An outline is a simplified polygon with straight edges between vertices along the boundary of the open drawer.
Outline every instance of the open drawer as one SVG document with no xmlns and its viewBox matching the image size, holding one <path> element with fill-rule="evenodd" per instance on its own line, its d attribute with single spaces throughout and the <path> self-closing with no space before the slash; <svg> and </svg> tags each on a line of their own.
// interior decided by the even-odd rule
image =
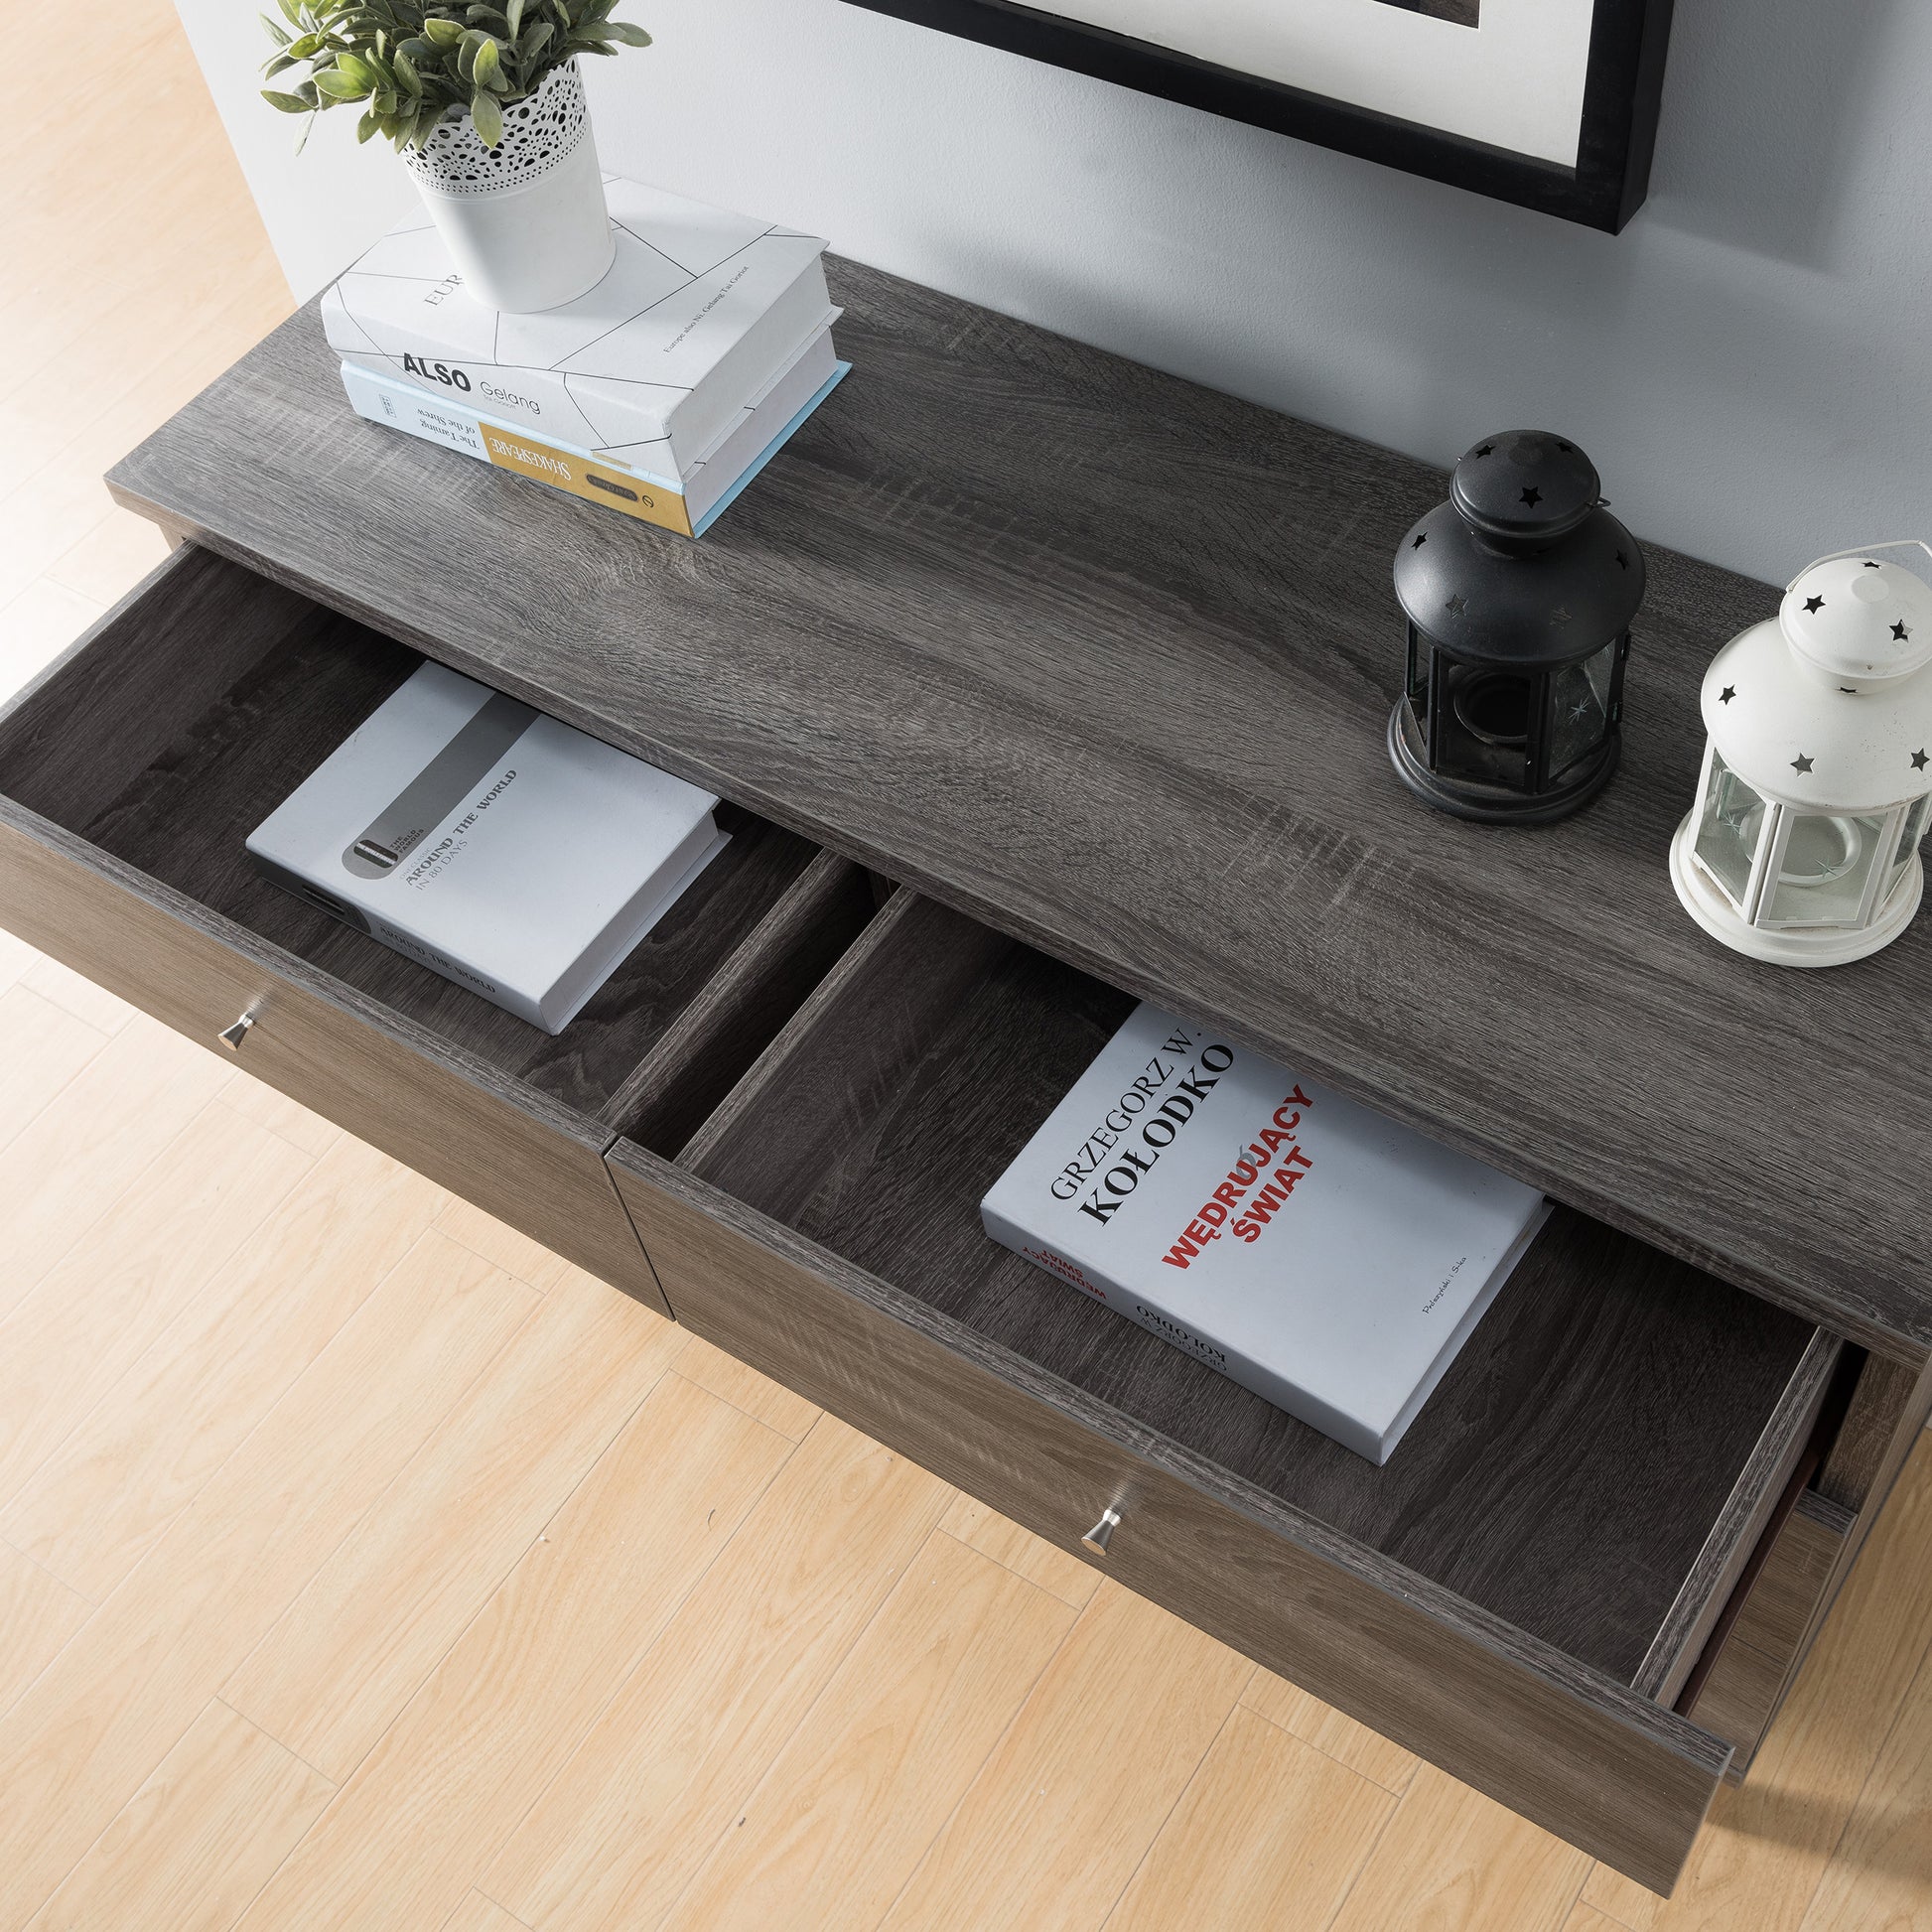
<svg viewBox="0 0 1932 1932">
<path fill-rule="evenodd" d="M 0 718 L 0 922 L 209 1047 L 245 1017 L 232 1042 L 246 1069 L 608 1279 L 658 1300 L 603 1159 L 620 1119 L 648 1101 L 668 1120 L 701 1121 L 872 914 L 875 901 L 864 874 L 777 827 L 740 814 L 727 847 L 565 1033 L 553 1037 L 260 881 L 244 858 L 245 835 L 421 662 L 415 652 L 202 549 L 181 549 Z"/>
<path fill-rule="evenodd" d="M 1071 1552 L 1108 1508 L 1121 1518 L 1101 1562 L 1123 1582 L 1654 1888 L 1670 1888 L 1732 1748 L 1672 1709 L 1826 1411 L 1840 1345 L 1802 1320 L 1575 1213 L 1559 1209 L 1386 1467 L 1374 1466 L 992 1243 L 979 1225 L 979 1198 L 1132 1008 L 1129 997 L 928 901 L 900 892 L 698 1132 L 646 1103 L 629 1116 L 610 1162 L 677 1318 Z"/>
</svg>

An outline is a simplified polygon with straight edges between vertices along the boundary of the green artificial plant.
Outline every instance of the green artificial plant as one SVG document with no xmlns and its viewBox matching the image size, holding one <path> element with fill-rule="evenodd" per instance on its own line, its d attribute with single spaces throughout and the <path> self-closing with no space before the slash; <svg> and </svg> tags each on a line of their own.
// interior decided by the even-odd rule
<svg viewBox="0 0 1932 1932">
<path fill-rule="evenodd" d="M 284 21 L 261 17 L 276 50 L 264 66 L 265 79 L 302 67 L 308 71 L 292 91 L 264 88 L 264 99 L 283 112 L 309 116 L 346 102 L 363 103 L 357 141 L 379 133 L 398 149 L 421 147 L 447 112 L 468 109 L 480 138 L 492 150 L 502 141 L 502 108 L 532 94 L 553 69 L 581 54 L 613 55 L 619 45 L 648 46 L 651 37 L 633 25 L 609 19 L 619 0 L 505 0 L 505 4 L 423 4 L 421 0 L 277 0 Z"/>
</svg>

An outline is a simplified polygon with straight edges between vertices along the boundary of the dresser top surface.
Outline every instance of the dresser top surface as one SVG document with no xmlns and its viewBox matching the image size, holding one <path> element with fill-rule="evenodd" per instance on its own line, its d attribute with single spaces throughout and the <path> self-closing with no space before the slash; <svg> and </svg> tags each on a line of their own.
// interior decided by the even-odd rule
<svg viewBox="0 0 1932 1932">
<path fill-rule="evenodd" d="M 1928 919 L 1870 961 L 1815 973 L 1747 962 L 1703 935 L 1673 897 L 1666 849 L 1697 784 L 1700 674 L 1724 639 L 1776 609 L 1772 589 L 1646 543 L 1650 590 L 1633 631 L 1621 770 L 1582 816 L 1541 830 L 1476 826 L 1431 812 L 1400 786 L 1384 747 L 1403 639 L 1389 569 L 1402 533 L 1447 490 L 1442 472 L 856 264 L 830 261 L 850 377 L 702 541 L 693 543 L 353 417 L 311 304 L 123 461 L 109 479 L 121 499 L 456 666 L 1120 985 L 1226 1031 L 1576 1204 L 1856 1336 L 1913 1355 L 1932 1345 Z"/>
</svg>

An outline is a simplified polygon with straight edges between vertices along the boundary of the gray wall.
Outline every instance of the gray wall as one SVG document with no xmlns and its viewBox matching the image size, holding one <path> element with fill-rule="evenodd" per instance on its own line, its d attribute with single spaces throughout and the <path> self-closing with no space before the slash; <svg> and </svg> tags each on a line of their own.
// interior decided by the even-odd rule
<svg viewBox="0 0 1932 1932">
<path fill-rule="evenodd" d="M 589 66 L 599 142 L 606 167 L 829 236 L 837 249 L 1180 373 L 1444 464 L 1488 430 L 1534 424 L 1564 430 L 1591 451 L 1617 510 L 1640 533 L 1761 576 L 1784 579 L 1816 554 L 1866 540 L 1932 533 L 1927 285 L 1932 266 L 1932 7 L 1923 0 L 1680 0 L 1651 201 L 1621 237 L 1611 238 L 907 26 L 831 0 L 626 0 L 659 46 Z M 410 201 L 402 170 L 374 144 L 357 152 L 346 110 L 322 122 L 300 160 L 289 154 L 291 124 L 252 97 L 263 42 L 246 0 L 178 0 L 296 291 L 311 294 Z"/>
</svg>

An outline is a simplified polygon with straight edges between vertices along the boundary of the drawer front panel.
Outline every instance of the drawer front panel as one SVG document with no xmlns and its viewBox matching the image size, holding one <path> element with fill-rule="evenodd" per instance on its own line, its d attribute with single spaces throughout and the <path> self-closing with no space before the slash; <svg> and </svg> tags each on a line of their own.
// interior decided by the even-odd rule
<svg viewBox="0 0 1932 1932">
<path fill-rule="evenodd" d="M 503 1091 L 485 1066 L 451 1064 L 432 1038 L 411 1041 L 355 1011 L 297 960 L 271 965 L 202 920 L 200 909 L 9 801 L 0 801 L 0 917 L 20 936 L 190 1036 L 218 1050 L 217 1034 L 247 1012 L 256 1015 L 237 1054 L 244 1069 L 600 1276 L 664 1310 L 597 1144 L 572 1131 L 569 1117 L 545 1118 L 523 1097 Z"/>
<path fill-rule="evenodd" d="M 1185 1479 L 1183 1452 L 1150 1444 L 1142 1454 L 1094 1429 L 1066 1405 L 1067 1392 L 964 1331 L 941 1332 L 940 1316 L 629 1143 L 620 1143 L 612 1164 L 658 1280 L 680 1321 L 1056 1544 L 1077 1553 L 1081 1535 L 1110 1505 L 1121 1513 L 1105 1566 L 1117 1579 L 1644 1883 L 1668 1891 L 1726 1765 L 1727 1745 L 1471 1609 L 1434 1604 L 1406 1572 L 1378 1583 L 1366 1552 L 1347 1562 L 1232 1506 Z"/>
</svg>

